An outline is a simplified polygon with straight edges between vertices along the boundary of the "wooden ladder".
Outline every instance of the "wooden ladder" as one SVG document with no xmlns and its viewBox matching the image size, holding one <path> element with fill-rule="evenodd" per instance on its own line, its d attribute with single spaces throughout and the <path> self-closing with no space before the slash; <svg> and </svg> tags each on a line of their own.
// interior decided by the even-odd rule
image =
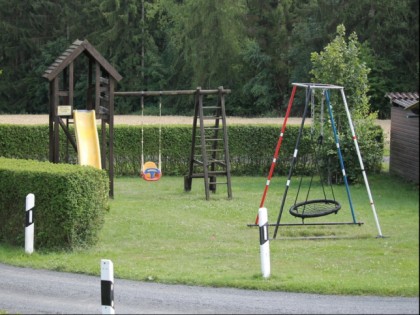
<svg viewBox="0 0 420 315">
<path fill-rule="evenodd" d="M 228 137 L 225 110 L 225 96 L 229 90 L 223 90 L 223 87 L 219 87 L 218 90 L 209 90 L 205 91 L 198 87 L 195 96 L 195 111 L 193 123 L 191 152 L 189 163 L 189 171 L 184 180 L 184 190 L 190 192 L 193 178 L 203 178 L 205 190 L 206 200 L 210 200 L 210 191 L 216 193 L 216 185 L 223 184 L 227 185 L 227 189 L 228 199 L 232 198 L 230 167 L 229 151 L 228 146 Z M 224 177 L 223 181 L 218 182 L 216 177 Z"/>
</svg>

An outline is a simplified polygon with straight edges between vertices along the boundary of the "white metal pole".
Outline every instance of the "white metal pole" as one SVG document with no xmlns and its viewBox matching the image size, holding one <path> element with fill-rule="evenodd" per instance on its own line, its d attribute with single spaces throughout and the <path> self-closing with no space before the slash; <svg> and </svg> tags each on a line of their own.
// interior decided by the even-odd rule
<svg viewBox="0 0 420 315">
<path fill-rule="evenodd" d="M 34 214 L 35 198 L 34 194 L 31 193 L 26 196 L 26 201 L 25 222 L 25 252 L 29 254 L 32 254 L 34 250 Z"/>
<path fill-rule="evenodd" d="M 105 259 L 101 259 L 101 304 L 102 314 L 115 314 L 114 301 L 114 270 L 112 261 Z"/>
<path fill-rule="evenodd" d="M 349 124 L 351 130 L 352 136 L 361 168 L 365 184 L 369 199 L 372 210 L 377 228 L 379 234 L 378 237 L 383 237 L 381 229 L 375 207 L 368 180 L 363 161 L 361 155 L 358 143 L 350 113 L 347 103 L 344 91 L 344 88 L 341 88 L 341 92 Z"/>
<path fill-rule="evenodd" d="M 270 276 L 270 251 L 269 247 L 268 226 L 268 221 L 267 208 L 263 207 L 264 208 L 259 208 L 258 215 L 258 220 L 260 236 L 260 254 L 262 277 L 267 278 Z"/>
</svg>

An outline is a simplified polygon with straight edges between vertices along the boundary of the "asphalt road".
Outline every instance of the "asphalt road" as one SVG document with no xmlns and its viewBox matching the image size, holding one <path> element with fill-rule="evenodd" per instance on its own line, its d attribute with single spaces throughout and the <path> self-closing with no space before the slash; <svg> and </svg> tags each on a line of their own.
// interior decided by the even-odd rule
<svg viewBox="0 0 420 315">
<path fill-rule="evenodd" d="M 176 285 L 170 285 L 115 279 L 114 284 L 114 298 L 116 314 L 250 314 L 419 314 L 419 298 L 412 298 L 363 296 L 339 296 L 246 290 L 222 288 L 212 288 Z M 31 314 L 46 314 L 50 313 L 59 314 L 101 314 L 101 294 L 100 277 L 52 271 L 16 267 L 0 264 L 0 310 L 8 313 Z"/>
</svg>

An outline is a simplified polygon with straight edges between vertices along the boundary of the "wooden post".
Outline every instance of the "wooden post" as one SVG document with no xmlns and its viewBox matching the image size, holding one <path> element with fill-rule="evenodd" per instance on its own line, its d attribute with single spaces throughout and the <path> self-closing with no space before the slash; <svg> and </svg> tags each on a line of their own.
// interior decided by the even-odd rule
<svg viewBox="0 0 420 315">
<path fill-rule="evenodd" d="M 60 129 L 57 113 L 57 107 L 59 104 L 59 77 L 57 76 L 54 80 L 54 92 L 53 99 L 54 99 L 52 111 L 53 115 L 54 135 L 54 151 L 53 162 L 58 164 L 59 160 L 59 127 Z"/>
<path fill-rule="evenodd" d="M 108 147 L 109 153 L 109 162 L 108 169 L 110 186 L 110 190 L 109 194 L 112 199 L 114 195 L 114 162 L 113 155 L 114 149 L 113 151 L 114 135 L 114 93 L 115 83 L 114 79 L 110 76 L 109 85 L 109 149 Z"/>
</svg>

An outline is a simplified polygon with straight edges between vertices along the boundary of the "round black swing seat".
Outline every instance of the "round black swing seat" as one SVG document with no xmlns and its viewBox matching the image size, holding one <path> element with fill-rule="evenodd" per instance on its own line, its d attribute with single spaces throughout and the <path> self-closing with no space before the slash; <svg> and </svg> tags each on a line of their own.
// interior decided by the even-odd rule
<svg viewBox="0 0 420 315">
<path fill-rule="evenodd" d="M 292 206 L 289 211 L 292 216 L 303 218 L 307 218 L 324 216 L 333 213 L 337 213 L 341 208 L 341 204 L 334 200 L 322 199 L 317 199 L 315 200 L 310 200 L 298 203 Z"/>
</svg>

